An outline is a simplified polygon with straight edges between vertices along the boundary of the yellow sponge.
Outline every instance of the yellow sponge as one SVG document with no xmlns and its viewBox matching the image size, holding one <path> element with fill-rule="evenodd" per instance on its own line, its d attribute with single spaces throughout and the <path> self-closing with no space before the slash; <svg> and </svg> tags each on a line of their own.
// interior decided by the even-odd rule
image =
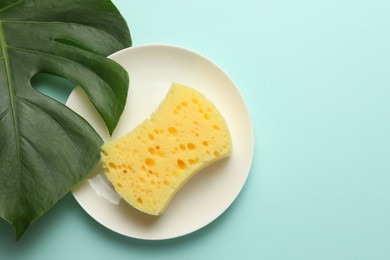
<svg viewBox="0 0 390 260">
<path fill-rule="evenodd" d="M 103 145 L 101 154 L 102 162 L 107 178 L 113 185 L 117 193 L 132 206 L 141 211 L 153 215 L 158 215 L 162 214 L 178 190 L 196 173 L 210 164 L 231 154 L 232 146 L 230 133 L 223 117 L 214 105 L 196 90 L 179 84 L 173 84 L 167 95 L 158 108 L 148 119 L 124 136 L 119 139 Z"/>
</svg>

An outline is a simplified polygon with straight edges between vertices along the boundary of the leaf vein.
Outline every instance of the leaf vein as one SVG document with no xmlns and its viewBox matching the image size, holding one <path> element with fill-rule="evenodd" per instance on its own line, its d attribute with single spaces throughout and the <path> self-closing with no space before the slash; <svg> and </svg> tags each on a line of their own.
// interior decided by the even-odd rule
<svg viewBox="0 0 390 260">
<path fill-rule="evenodd" d="M 117 97 L 117 95 L 112 88 L 112 86 L 105 80 L 101 77 L 100 77 L 98 73 L 97 73 L 93 70 L 82 64 L 70 59 L 68 59 L 65 57 L 52 54 L 40 51 L 34 50 L 26 49 L 15 47 L 9 47 L 9 49 L 11 49 L 24 52 L 28 52 L 45 56 L 54 57 L 55 59 L 59 59 L 67 61 L 72 63 L 77 64 L 81 66 L 92 73 L 105 83 L 109 88 L 110 92 L 115 96 Z M 75 82 L 73 82 L 77 84 L 79 83 Z"/>
<path fill-rule="evenodd" d="M 5 37 L 3 26 L 3 24 L 0 20 L 0 44 L 1 52 L 3 55 L 2 60 L 4 64 L 4 66 L 8 88 L 8 93 L 10 101 L 10 105 L 12 113 L 13 123 L 13 128 L 15 133 L 15 137 L 19 135 L 19 129 L 17 123 L 17 113 L 15 103 L 15 98 L 14 87 L 12 79 L 11 70 L 9 60 L 7 47 L 7 43 Z M 19 140 L 17 137 L 15 140 L 16 151 L 15 159 L 18 163 L 18 169 L 19 173 L 21 171 L 20 164 L 21 160 L 20 155 L 20 145 Z"/>
<path fill-rule="evenodd" d="M 58 121 L 56 120 L 48 113 L 39 107 L 37 106 L 32 102 L 24 98 L 20 97 L 17 99 L 22 102 L 23 102 L 39 112 L 44 115 L 58 126 L 68 138 L 68 139 L 72 141 L 70 142 L 72 145 L 72 150 L 76 151 L 77 153 L 77 147 L 76 147 L 72 137 L 69 134 L 64 128 L 62 124 Z"/>
<path fill-rule="evenodd" d="M 0 115 L 0 119 L 4 117 L 7 113 L 7 110 L 5 110 L 1 112 Z"/>
<path fill-rule="evenodd" d="M 21 3 L 22 2 L 24 2 L 24 0 L 20 0 L 15 2 L 11 4 L 8 4 L 10 5 L 3 7 L 5 8 L 0 9 L 0 12 L 2 12 L 12 7 Z"/>
</svg>

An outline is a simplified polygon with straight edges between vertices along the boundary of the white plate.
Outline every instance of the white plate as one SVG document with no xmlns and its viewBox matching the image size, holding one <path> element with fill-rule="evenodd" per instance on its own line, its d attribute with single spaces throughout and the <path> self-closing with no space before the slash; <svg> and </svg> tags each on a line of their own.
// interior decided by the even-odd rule
<svg viewBox="0 0 390 260">
<path fill-rule="evenodd" d="M 118 197 L 106 180 L 101 167 L 97 168 L 97 176 L 83 183 L 73 191 L 75 198 L 87 213 L 104 226 L 118 233 L 131 237 L 141 239 L 154 240 L 174 238 L 188 234 L 205 226 L 222 214 L 233 202 L 240 192 L 248 176 L 253 156 L 254 142 L 252 122 L 247 108 L 239 91 L 233 82 L 220 68 L 204 57 L 192 51 L 178 47 L 165 45 L 145 45 L 122 50 L 109 57 L 121 64 L 128 72 L 131 80 L 126 108 L 112 137 L 114 139 L 123 135 L 140 123 L 154 111 L 165 96 L 172 82 L 178 82 L 197 89 L 215 104 L 225 118 L 231 131 L 233 146 L 233 152 L 231 156 L 205 169 L 186 184 L 176 195 L 163 215 L 159 217 L 149 216 L 139 212 Z M 66 104 L 75 111 L 88 120 L 105 141 L 110 141 L 107 130 L 98 114 L 80 89 L 76 88 L 71 94 Z"/>
</svg>

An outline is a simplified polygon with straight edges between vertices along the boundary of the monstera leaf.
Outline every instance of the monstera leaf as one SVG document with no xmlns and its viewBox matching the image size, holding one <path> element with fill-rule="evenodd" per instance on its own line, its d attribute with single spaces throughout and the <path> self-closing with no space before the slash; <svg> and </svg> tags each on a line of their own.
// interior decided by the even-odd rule
<svg viewBox="0 0 390 260">
<path fill-rule="evenodd" d="M 17 239 L 21 237 L 32 221 L 37 219 L 87 175 L 99 160 L 99 153 L 102 140 L 88 123 L 62 104 L 35 90 L 31 84 L 32 77 L 38 73 L 44 72 L 65 78 L 82 87 L 106 123 L 109 131 L 113 131 L 124 108 L 128 87 L 128 77 L 126 72 L 117 64 L 105 56 L 131 45 L 130 34 L 125 21 L 116 8 L 109 0 L 0 0 L 0 217 L 14 226 Z"/>
</svg>

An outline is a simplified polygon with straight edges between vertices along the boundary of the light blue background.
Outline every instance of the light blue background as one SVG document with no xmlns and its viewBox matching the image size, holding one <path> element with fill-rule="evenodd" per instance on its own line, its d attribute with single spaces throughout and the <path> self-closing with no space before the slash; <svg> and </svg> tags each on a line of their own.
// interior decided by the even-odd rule
<svg viewBox="0 0 390 260">
<path fill-rule="evenodd" d="M 214 0 L 180 1 L 116 0 L 115 3 L 129 24 L 135 45 L 154 43 L 168 43 L 192 49 L 206 56 L 222 67 L 236 82 L 246 101 L 252 116 L 255 130 L 255 154 L 250 176 L 241 194 L 227 212 L 207 227 L 185 237 L 164 241 L 141 241 L 121 236 L 101 226 L 85 213 L 70 194 L 63 199 L 31 227 L 19 242 L 14 242 L 14 235 L 10 226 L 0 221 L 0 259 L 251 259 L 390 259 L 390 29 L 390 2 L 386 0 L 257 0 L 228 1 Z M 64 102 L 70 89 L 51 93 L 54 97 Z"/>
</svg>

